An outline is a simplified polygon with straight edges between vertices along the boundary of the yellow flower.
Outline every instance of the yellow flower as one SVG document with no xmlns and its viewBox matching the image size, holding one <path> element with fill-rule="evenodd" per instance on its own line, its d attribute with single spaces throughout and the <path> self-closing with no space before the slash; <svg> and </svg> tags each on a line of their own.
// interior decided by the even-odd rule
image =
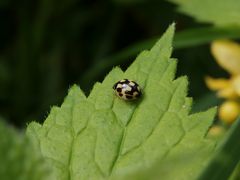
<svg viewBox="0 0 240 180">
<path fill-rule="evenodd" d="M 230 78 L 229 79 L 225 78 L 220 78 L 216 79 L 211 77 L 206 77 L 205 80 L 207 85 L 209 89 L 216 91 L 218 96 L 224 98 L 231 100 L 227 102 L 220 107 L 219 114 L 220 119 L 224 121 L 226 123 L 230 123 L 234 121 L 239 114 L 240 113 L 239 109 L 240 105 L 239 105 L 238 101 L 240 98 L 240 44 L 238 44 L 232 41 L 226 40 L 215 40 L 211 45 L 211 51 L 218 64 L 230 74 Z"/>
<path fill-rule="evenodd" d="M 220 107 L 219 110 L 219 116 L 224 123 L 229 124 L 233 123 L 239 115 L 240 113 L 240 107 L 239 103 L 238 103 L 234 101 L 228 101 L 224 102 Z"/>
<path fill-rule="evenodd" d="M 225 132 L 225 130 L 222 126 L 218 125 L 216 125 L 212 126 L 209 130 L 209 131 L 207 135 L 209 137 L 213 137 L 213 138 L 222 136 Z"/>
</svg>

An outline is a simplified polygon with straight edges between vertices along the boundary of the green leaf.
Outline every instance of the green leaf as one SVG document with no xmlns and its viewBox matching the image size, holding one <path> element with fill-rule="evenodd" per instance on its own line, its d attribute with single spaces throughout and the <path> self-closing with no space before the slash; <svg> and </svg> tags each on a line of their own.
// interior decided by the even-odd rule
<svg viewBox="0 0 240 180">
<path fill-rule="evenodd" d="M 189 15 L 197 19 L 198 21 L 203 22 L 213 23 L 213 24 L 222 26 L 229 25 L 240 25 L 240 20 L 239 22 L 240 16 L 240 1 L 238 0 L 200 0 L 202 1 L 196 0 L 168 0 L 171 2 L 175 3 L 179 5 L 178 10 L 179 8 L 179 11 Z"/>
<path fill-rule="evenodd" d="M 240 162 L 239 160 L 237 167 L 236 165 L 235 169 L 229 179 L 230 180 L 239 180 L 240 178 Z"/>
<path fill-rule="evenodd" d="M 240 154 L 239 156 L 240 148 L 239 138 L 240 136 L 240 117 L 234 124 L 233 126 L 228 133 L 217 152 L 214 155 L 211 161 L 208 165 L 208 166 L 199 178 L 199 180 L 211 179 L 212 180 L 224 180 L 229 178 L 234 169 L 240 161 Z"/>
<path fill-rule="evenodd" d="M 212 122 L 215 113 L 215 109 L 211 109 L 207 112 L 190 115 L 188 115 L 191 108 L 192 99 L 187 97 L 187 77 L 181 77 L 174 80 L 177 60 L 170 58 L 172 50 L 171 46 L 174 32 L 174 25 L 172 25 L 150 51 L 144 51 L 140 54 L 129 68 L 124 72 L 118 67 L 113 69 L 106 77 L 102 83 L 96 83 L 88 99 L 76 85 L 71 88 L 68 95 L 61 107 L 53 107 L 48 117 L 43 125 L 35 123 L 30 123 L 27 130 L 27 134 L 33 138 L 37 147 L 41 149 L 42 154 L 54 169 L 54 175 L 55 179 L 103 179 L 121 177 L 125 177 L 141 170 L 152 166 L 158 161 L 167 161 L 175 157 L 182 163 L 184 160 L 181 155 L 196 147 L 194 151 L 189 151 L 196 156 L 203 151 L 208 156 L 203 159 L 198 159 L 197 163 L 182 167 L 182 176 L 186 179 L 197 177 L 203 167 L 207 162 L 208 157 L 214 149 L 214 141 L 205 139 L 205 135 Z M 126 102 L 115 96 L 112 87 L 115 82 L 124 78 L 128 78 L 134 80 L 139 83 L 143 90 L 143 97 L 137 101 Z M 174 178 L 180 177 L 175 173 Z M 194 169 L 193 173 L 190 169 Z"/>
<path fill-rule="evenodd" d="M 1 161 L 0 168 L 0 175 L 1 179 L 6 180 L 46 180 L 50 179 L 50 169 L 46 166 L 39 150 L 35 148 L 29 140 L 29 139 L 24 136 L 24 134 L 17 132 L 12 128 L 7 126 L 1 119 L 0 122 L 0 163 Z"/>
</svg>

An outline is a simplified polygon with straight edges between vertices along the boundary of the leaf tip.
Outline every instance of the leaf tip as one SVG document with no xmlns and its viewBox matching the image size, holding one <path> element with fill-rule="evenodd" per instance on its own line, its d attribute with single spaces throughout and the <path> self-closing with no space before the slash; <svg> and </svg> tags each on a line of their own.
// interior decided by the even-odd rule
<svg viewBox="0 0 240 180">
<path fill-rule="evenodd" d="M 170 34 L 171 37 L 173 37 L 175 32 L 176 24 L 174 21 L 172 24 L 170 24 L 165 33 L 168 34 Z"/>
<path fill-rule="evenodd" d="M 217 106 L 213 106 L 215 107 L 212 107 L 207 111 L 210 115 L 215 116 L 215 115 L 217 111 Z"/>
<path fill-rule="evenodd" d="M 74 84 L 69 88 L 68 93 L 70 93 L 75 91 L 79 91 L 80 89 L 80 87 L 76 84 Z"/>
<path fill-rule="evenodd" d="M 172 44 L 175 31 L 175 23 L 170 24 L 169 26 L 165 32 L 162 36 L 156 43 L 151 50 L 153 52 L 155 52 L 155 54 L 165 54 L 166 57 L 170 57 L 172 52 Z"/>
<path fill-rule="evenodd" d="M 64 101 L 67 101 L 67 99 L 72 99 L 70 98 L 74 97 L 74 99 L 85 99 L 86 97 L 84 93 L 78 85 L 74 84 L 69 88 L 68 93 L 68 94 Z"/>
</svg>

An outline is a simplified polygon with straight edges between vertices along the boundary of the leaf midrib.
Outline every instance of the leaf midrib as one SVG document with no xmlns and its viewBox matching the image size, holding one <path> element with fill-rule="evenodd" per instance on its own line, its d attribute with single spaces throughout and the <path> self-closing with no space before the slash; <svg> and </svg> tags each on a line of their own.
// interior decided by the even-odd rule
<svg viewBox="0 0 240 180">
<path fill-rule="evenodd" d="M 127 129 L 129 126 L 128 126 L 130 123 L 135 112 L 135 111 L 138 107 L 140 103 L 138 103 L 133 109 L 132 113 L 128 121 L 127 122 L 126 126 L 124 126 L 123 134 L 121 140 L 120 145 L 118 150 L 117 155 L 115 159 L 112 164 L 113 164 L 111 169 L 110 171 L 110 175 L 108 176 L 112 176 L 114 171 L 115 171 L 115 168 L 118 161 L 122 153 L 123 146 L 125 142 L 125 138 Z M 142 87 L 144 90 L 144 86 L 145 88 L 148 82 L 149 76 L 152 71 L 153 67 L 154 68 L 153 64 L 157 61 L 157 57 L 158 58 L 161 51 L 158 51 L 158 52 L 154 58 L 154 59 L 150 66 L 149 73 L 148 71 L 147 76 L 146 78 L 143 86 Z M 170 63 L 168 63 L 167 65 L 167 69 L 169 67 Z M 114 113 L 113 109 L 111 107 L 112 112 Z M 148 51 L 148 53 L 151 53 L 151 51 Z M 163 78 L 161 78 L 160 83 L 162 79 Z M 116 100 L 114 100 L 113 105 L 115 101 Z M 115 117 L 118 119 L 116 115 Z M 165 70 L 164 74 L 166 72 Z M 164 77 L 163 75 L 162 77 Z M 123 124 L 122 122 L 121 124 Z"/>
</svg>

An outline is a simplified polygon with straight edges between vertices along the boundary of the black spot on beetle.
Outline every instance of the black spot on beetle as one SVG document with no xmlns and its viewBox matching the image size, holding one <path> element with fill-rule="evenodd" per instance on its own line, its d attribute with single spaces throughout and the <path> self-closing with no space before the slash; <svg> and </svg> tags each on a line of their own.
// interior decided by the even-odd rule
<svg viewBox="0 0 240 180">
<path fill-rule="evenodd" d="M 138 93 L 136 96 L 137 98 L 141 96 L 142 94 L 143 93 L 139 92 Z"/>
<path fill-rule="evenodd" d="M 121 92 L 123 90 L 120 88 L 115 89 L 118 91 L 116 92 Z"/>
<path fill-rule="evenodd" d="M 129 99 L 133 99 L 133 97 L 128 95 L 126 95 L 126 98 Z"/>
<path fill-rule="evenodd" d="M 122 97 L 124 95 L 121 93 L 119 93 L 119 96 Z"/>
<path fill-rule="evenodd" d="M 135 86 L 132 86 L 132 90 L 134 91 L 138 91 L 138 90 L 137 86 L 133 85 Z"/>
<path fill-rule="evenodd" d="M 126 94 L 133 95 L 133 91 L 125 91 Z"/>
<path fill-rule="evenodd" d="M 118 83 L 115 83 L 113 87 L 114 91 L 116 88 Z"/>
</svg>

